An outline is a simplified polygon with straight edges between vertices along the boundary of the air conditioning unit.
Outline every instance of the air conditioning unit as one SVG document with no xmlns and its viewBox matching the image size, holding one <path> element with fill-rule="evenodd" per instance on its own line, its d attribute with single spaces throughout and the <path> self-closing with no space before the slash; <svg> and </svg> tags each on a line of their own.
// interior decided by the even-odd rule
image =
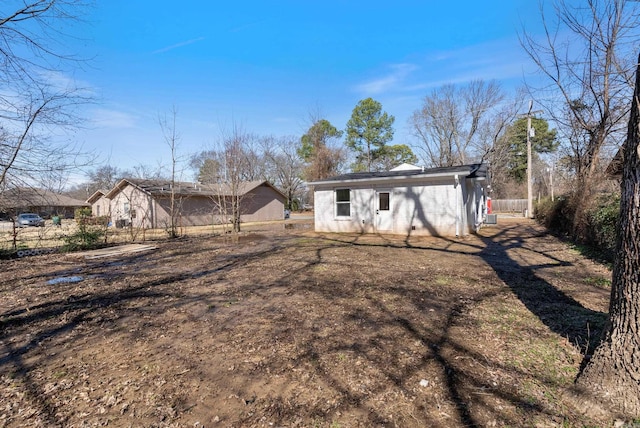
<svg viewBox="0 0 640 428">
<path fill-rule="evenodd" d="M 485 224 L 497 224 L 497 214 L 487 214 L 485 220 Z"/>
</svg>

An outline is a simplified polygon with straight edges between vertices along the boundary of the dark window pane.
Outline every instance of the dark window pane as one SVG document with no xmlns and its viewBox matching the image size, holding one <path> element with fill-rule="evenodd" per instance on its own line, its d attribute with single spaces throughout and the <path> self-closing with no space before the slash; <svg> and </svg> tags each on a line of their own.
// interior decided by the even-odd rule
<svg viewBox="0 0 640 428">
<path fill-rule="evenodd" d="M 348 203 L 341 203 L 337 204 L 337 216 L 350 216 L 350 204 Z"/>
<path fill-rule="evenodd" d="M 336 190 L 336 201 L 339 202 L 349 202 L 350 200 L 350 190 L 348 189 L 338 189 L 340 190 Z"/>
<path fill-rule="evenodd" d="M 387 192 L 383 193 L 379 193 L 379 210 L 381 210 L 386 211 L 390 209 L 389 200 L 389 195 L 391 195 Z"/>
</svg>

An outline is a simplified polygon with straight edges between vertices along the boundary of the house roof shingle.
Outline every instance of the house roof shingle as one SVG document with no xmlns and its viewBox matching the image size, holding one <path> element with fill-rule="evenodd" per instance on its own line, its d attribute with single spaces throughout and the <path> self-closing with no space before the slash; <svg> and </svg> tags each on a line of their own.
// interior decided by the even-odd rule
<svg viewBox="0 0 640 428">
<path fill-rule="evenodd" d="M 86 200 L 87 203 L 92 204 L 108 193 L 109 192 L 103 189 L 100 189 L 96 191 Z"/>
<path fill-rule="evenodd" d="M 0 206 L 7 208 L 32 207 L 76 207 L 89 206 L 86 202 L 72 198 L 68 196 L 52 192 L 47 190 L 34 188 L 17 187 L 5 190 L 0 195 Z"/>
<path fill-rule="evenodd" d="M 173 187 L 175 195 L 184 196 L 230 196 L 236 193 L 241 196 L 244 195 L 262 185 L 269 186 L 284 197 L 285 195 L 267 181 L 256 181 L 242 182 L 238 184 L 239 187 L 237 192 L 233 192 L 232 186 L 226 183 L 218 184 L 207 184 L 188 182 L 174 182 L 173 184 L 168 180 L 154 180 L 144 179 L 124 178 L 116 186 L 104 195 L 107 198 L 111 199 L 124 188 L 128 184 L 132 185 L 149 194 L 155 196 L 170 196 Z"/>
<path fill-rule="evenodd" d="M 388 179 L 419 178 L 431 178 L 441 176 L 462 175 L 466 177 L 486 177 L 487 173 L 487 168 L 486 164 L 471 164 L 458 166 L 410 170 L 383 171 L 379 172 L 366 172 L 348 173 L 309 183 L 311 185 L 338 183 L 345 182 L 372 181 Z"/>
</svg>

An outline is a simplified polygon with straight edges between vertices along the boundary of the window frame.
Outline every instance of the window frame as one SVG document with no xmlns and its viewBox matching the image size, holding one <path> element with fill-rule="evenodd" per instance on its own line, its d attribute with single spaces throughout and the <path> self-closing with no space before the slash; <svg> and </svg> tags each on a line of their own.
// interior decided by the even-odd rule
<svg viewBox="0 0 640 428">
<path fill-rule="evenodd" d="M 378 199 L 377 203 L 378 205 L 377 209 L 380 211 L 390 211 L 391 196 L 392 192 L 388 190 L 381 190 L 376 192 L 378 196 L 377 200 Z M 387 204 L 383 206 L 382 201 L 383 203 L 382 195 L 386 195 L 386 199 L 384 202 Z"/>
<path fill-rule="evenodd" d="M 335 188 L 334 191 L 334 214 L 335 218 L 340 219 L 347 219 L 352 217 L 351 204 L 352 192 L 350 188 Z M 338 191 L 347 191 L 348 193 L 349 199 L 345 201 L 346 200 L 338 200 Z M 340 209 L 339 211 L 339 206 L 344 206 L 348 206 L 349 214 L 347 215 L 339 215 Z"/>
</svg>

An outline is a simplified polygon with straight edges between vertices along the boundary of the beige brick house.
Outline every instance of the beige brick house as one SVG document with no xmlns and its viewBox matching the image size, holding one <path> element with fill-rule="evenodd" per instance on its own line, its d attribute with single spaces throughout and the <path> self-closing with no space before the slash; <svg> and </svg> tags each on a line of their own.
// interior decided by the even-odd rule
<svg viewBox="0 0 640 428">
<path fill-rule="evenodd" d="M 96 192 L 87 202 L 91 203 L 93 216 L 109 215 L 112 225 L 120 227 L 130 225 L 137 228 L 165 228 L 171 223 L 171 195 L 173 191 L 176 219 L 179 226 L 199 226 L 229 222 L 231 212 L 230 205 L 233 194 L 239 195 L 240 204 L 241 222 L 278 220 L 283 219 L 286 196 L 267 181 L 242 182 L 235 193 L 226 185 L 179 182 L 172 183 L 166 180 L 126 179 L 120 180 L 109 192 Z"/>
</svg>

